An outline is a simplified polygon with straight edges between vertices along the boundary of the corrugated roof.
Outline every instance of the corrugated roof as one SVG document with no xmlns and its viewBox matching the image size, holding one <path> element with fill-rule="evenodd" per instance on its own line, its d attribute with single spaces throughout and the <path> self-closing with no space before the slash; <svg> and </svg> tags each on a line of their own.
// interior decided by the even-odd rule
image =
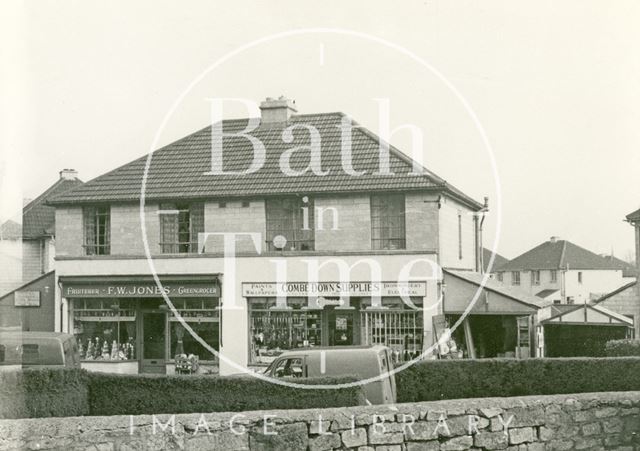
<svg viewBox="0 0 640 451">
<path fill-rule="evenodd" d="M 547 241 L 515 258 L 495 270 L 498 271 L 546 270 L 572 269 L 580 270 L 599 269 L 608 270 L 623 269 L 619 264 L 565 240 L 558 240 L 554 241 Z"/>
<path fill-rule="evenodd" d="M 547 304 L 544 300 L 535 296 L 531 295 L 523 290 L 505 285 L 489 277 L 484 285 L 484 289 L 492 291 L 520 302 L 540 308 Z M 449 274 L 464 280 L 477 286 L 481 285 L 485 275 L 475 272 L 469 271 L 453 270 L 445 268 L 442 271 Z"/>
<path fill-rule="evenodd" d="M 368 191 L 419 190 L 434 190 L 448 193 L 474 209 L 480 209 L 483 205 L 464 194 L 430 171 L 426 171 L 424 175 L 408 175 L 412 170 L 411 160 L 392 146 L 390 153 L 390 169 L 395 175 L 375 174 L 379 169 L 379 140 L 373 133 L 362 128 L 352 129 L 352 160 L 355 171 L 367 170 L 366 174 L 359 176 L 348 175 L 342 168 L 341 133 L 339 126 L 346 116 L 342 113 L 325 113 L 321 114 L 294 115 L 286 125 L 297 125 L 292 142 L 283 143 L 282 134 L 286 124 L 261 125 L 249 133 L 264 144 L 266 151 L 265 162 L 261 169 L 251 174 L 231 175 L 207 175 L 211 168 L 211 125 L 154 152 L 147 179 L 145 197 L 151 200 L 239 197 L 287 194 L 311 194 Z M 147 156 L 143 156 L 58 197 L 49 203 L 55 204 L 132 201 L 140 199 L 142 179 Z M 311 171 L 299 176 L 288 176 L 281 171 L 279 161 L 283 151 L 296 147 L 309 145 L 310 134 L 303 125 L 310 125 L 317 129 L 321 138 L 322 170 L 331 172 L 325 176 L 314 175 Z M 224 136 L 224 171 L 241 171 L 249 168 L 253 160 L 253 147 L 248 139 L 236 136 Z M 223 130 L 227 133 L 241 132 L 246 128 L 249 119 L 223 120 Z M 302 150 L 294 152 L 290 165 L 295 171 L 308 166 L 309 152 Z"/>
<path fill-rule="evenodd" d="M 27 239 L 38 238 L 45 235 L 52 235 L 55 230 L 55 208 L 46 204 L 49 200 L 70 190 L 75 187 L 82 185 L 83 182 L 76 178 L 73 179 L 60 179 L 39 196 L 30 202 L 23 208 L 22 227 L 22 238 Z"/>
</svg>

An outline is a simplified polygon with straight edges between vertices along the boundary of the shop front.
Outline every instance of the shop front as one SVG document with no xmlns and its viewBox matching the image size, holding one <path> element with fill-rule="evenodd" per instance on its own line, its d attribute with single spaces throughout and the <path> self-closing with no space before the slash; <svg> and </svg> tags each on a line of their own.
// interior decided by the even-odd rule
<svg viewBox="0 0 640 451">
<path fill-rule="evenodd" d="M 96 276 L 60 277 L 62 297 L 67 300 L 69 328 L 77 338 L 81 354 L 82 366 L 90 370 L 119 373 L 138 373 L 215 372 L 217 367 L 217 357 L 191 335 L 180 322 L 179 317 L 214 350 L 219 351 L 220 324 L 219 309 L 220 289 L 216 275 L 161 275 L 162 291 L 151 276 Z M 164 301 L 163 292 L 168 296 L 178 313 L 176 316 Z"/>
<path fill-rule="evenodd" d="M 392 349 L 395 362 L 400 363 L 419 356 L 423 350 L 424 336 L 424 299 L 426 295 L 426 282 L 408 282 L 404 283 L 388 282 L 375 283 L 367 282 L 290 282 L 286 283 L 242 283 L 243 297 L 247 300 L 249 320 L 249 364 L 253 366 L 267 365 L 284 351 L 304 347 L 330 347 L 383 344 Z"/>
</svg>

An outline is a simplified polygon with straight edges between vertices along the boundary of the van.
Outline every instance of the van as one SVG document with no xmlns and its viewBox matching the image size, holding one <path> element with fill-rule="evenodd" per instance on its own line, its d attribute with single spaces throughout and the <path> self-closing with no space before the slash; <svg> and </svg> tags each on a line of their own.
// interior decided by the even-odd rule
<svg viewBox="0 0 640 451">
<path fill-rule="evenodd" d="M 384 346 L 370 346 L 324 347 L 302 348 L 285 352 L 275 359 L 265 371 L 265 375 L 277 378 L 281 377 L 310 378 L 314 377 L 354 375 L 360 380 L 370 379 L 384 375 L 381 379 L 365 384 L 364 390 L 367 400 L 372 404 L 391 404 L 396 402 L 396 387 L 394 374 L 389 373 L 393 368 L 390 349 Z"/>
<path fill-rule="evenodd" d="M 0 369 L 39 367 L 57 367 L 80 368 L 80 361 L 79 350 L 74 336 L 70 334 L 46 332 L 0 331 Z"/>
</svg>

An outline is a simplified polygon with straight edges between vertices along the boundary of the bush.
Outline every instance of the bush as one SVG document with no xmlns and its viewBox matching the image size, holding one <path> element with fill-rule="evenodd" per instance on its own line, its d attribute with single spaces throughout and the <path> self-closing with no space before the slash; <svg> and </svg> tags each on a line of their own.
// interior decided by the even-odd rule
<svg viewBox="0 0 640 451">
<path fill-rule="evenodd" d="M 364 404 L 364 395 L 361 386 L 331 390 L 291 388 L 246 376 L 238 377 L 203 376 L 195 375 L 184 376 L 124 375 L 97 373 L 89 373 L 89 386 L 90 414 L 94 415 L 182 413 L 260 410 L 265 409 L 295 409 L 351 406 Z M 327 377 L 292 381 L 306 385 L 347 383 L 358 380 L 354 377 Z"/>
<path fill-rule="evenodd" d="M 83 416 L 89 414 L 87 371 L 78 369 L 48 368 L 34 368 L 32 369 L 0 371 L 0 418 L 22 418 Z"/>
<path fill-rule="evenodd" d="M 623 391 L 640 390 L 640 358 L 631 357 L 621 358 L 553 358 L 520 360 L 512 359 L 452 360 L 437 360 L 418 363 L 396 374 L 397 380 L 398 402 L 412 402 L 448 399 L 487 397 L 499 397 L 611 391 Z"/>
<path fill-rule="evenodd" d="M 606 343 L 605 349 L 606 355 L 611 357 L 632 356 L 640 356 L 640 339 L 620 339 L 618 340 L 611 340 Z"/>
</svg>

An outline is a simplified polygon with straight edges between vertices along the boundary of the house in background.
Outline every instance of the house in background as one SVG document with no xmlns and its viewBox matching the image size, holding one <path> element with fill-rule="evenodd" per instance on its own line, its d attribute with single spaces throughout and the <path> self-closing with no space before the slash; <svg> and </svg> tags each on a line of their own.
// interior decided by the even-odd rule
<svg viewBox="0 0 640 451">
<path fill-rule="evenodd" d="M 556 237 L 551 237 L 551 239 L 528 251 L 496 269 L 496 278 L 507 285 L 518 286 L 531 294 L 536 295 L 547 301 L 559 304 L 585 303 L 596 297 L 606 294 L 623 286 L 629 281 L 623 277 L 624 268 L 619 264 L 565 240 L 561 240 Z"/>
<path fill-rule="evenodd" d="M 491 268 L 489 268 L 489 264 L 491 260 L 492 253 L 492 249 L 482 248 L 482 261 L 483 273 L 489 272 L 495 278 L 496 269 L 504 265 L 510 261 L 503 256 L 496 252 L 495 255 L 493 264 Z"/>
<path fill-rule="evenodd" d="M 84 183 L 77 178 L 77 172 L 72 169 L 63 169 L 59 174 L 59 178 L 55 183 L 39 196 L 24 206 L 22 218 L 22 282 L 26 283 L 54 269 L 55 245 L 55 208 L 46 204 L 50 199 Z"/>
<path fill-rule="evenodd" d="M 0 272 L 0 297 L 18 286 L 22 283 L 22 226 L 17 222 L 13 220 L 8 220 L 0 226 L 0 268 L 3 268 Z"/>
<path fill-rule="evenodd" d="M 0 226 L 0 306 L 0 328 L 9 328 L 27 331 L 54 331 L 55 278 L 54 269 L 55 245 L 55 208 L 46 204 L 50 199 L 82 184 L 77 177 L 77 172 L 71 169 L 65 169 L 60 171 L 58 180 L 36 199 L 27 201 L 23 207 L 21 224 L 10 219 Z"/>
<path fill-rule="evenodd" d="M 640 209 L 626 216 L 627 222 L 634 226 L 635 238 L 635 259 L 636 265 L 631 273 L 635 278 L 621 287 L 593 301 L 592 303 L 609 309 L 617 313 L 634 319 L 635 331 L 635 336 L 640 338 L 640 285 L 638 279 L 640 272 Z"/>
</svg>

